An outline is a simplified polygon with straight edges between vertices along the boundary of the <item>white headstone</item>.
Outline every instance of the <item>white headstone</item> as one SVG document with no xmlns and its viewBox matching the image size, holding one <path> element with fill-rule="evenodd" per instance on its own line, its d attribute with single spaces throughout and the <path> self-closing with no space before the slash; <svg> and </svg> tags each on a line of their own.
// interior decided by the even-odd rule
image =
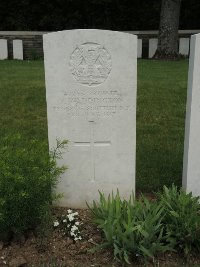
<svg viewBox="0 0 200 267">
<path fill-rule="evenodd" d="M 149 39 L 149 58 L 152 58 L 154 55 L 156 51 L 158 44 L 158 39 L 156 38 L 151 38 L 153 39 Z"/>
<path fill-rule="evenodd" d="M 179 41 L 179 54 L 186 56 L 190 55 L 189 54 L 190 39 L 188 38 L 180 38 Z"/>
<path fill-rule="evenodd" d="M 13 59 L 16 59 L 23 60 L 23 44 L 22 40 L 13 40 Z"/>
<path fill-rule="evenodd" d="M 196 196 L 200 196 L 200 34 L 192 35 L 191 42 L 189 69 L 188 85 L 187 106 L 186 115 L 185 136 L 184 152 L 183 173 L 183 188 L 188 192 L 192 192 Z"/>
<path fill-rule="evenodd" d="M 142 39 L 138 39 L 137 48 L 137 56 L 138 58 L 142 58 Z"/>
<path fill-rule="evenodd" d="M 0 39 L 0 60 L 3 60 L 8 58 L 8 53 L 7 40 L 5 39 Z"/>
<path fill-rule="evenodd" d="M 58 186 L 57 191 L 65 194 L 58 205 L 81 208 L 86 206 L 86 200 L 89 204 L 94 200 L 99 201 L 99 190 L 103 191 L 106 195 L 119 189 L 121 196 L 127 198 L 135 188 L 135 161 L 136 139 L 136 107 L 137 37 L 131 34 L 101 30 L 71 30 L 52 33 L 44 35 L 44 46 L 45 68 L 49 144 L 50 148 L 55 147 L 56 139 L 66 139 L 70 141 L 68 149 L 58 164 L 65 164 L 69 168 L 63 176 Z"/>
</svg>

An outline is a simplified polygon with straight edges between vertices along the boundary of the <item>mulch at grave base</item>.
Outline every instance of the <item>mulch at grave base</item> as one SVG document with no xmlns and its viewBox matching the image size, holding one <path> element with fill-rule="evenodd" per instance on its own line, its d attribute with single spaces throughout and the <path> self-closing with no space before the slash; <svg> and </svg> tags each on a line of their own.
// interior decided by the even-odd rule
<svg viewBox="0 0 200 267">
<path fill-rule="evenodd" d="M 17 267 L 22 266 L 33 267 L 46 267 L 56 259 L 58 264 L 59 262 L 61 267 L 122 267 L 123 265 L 113 259 L 113 252 L 110 250 L 103 250 L 93 253 L 87 251 L 92 248 L 97 244 L 101 243 L 102 239 L 101 234 L 98 230 L 95 225 L 91 223 L 91 212 L 88 210 L 77 210 L 82 223 L 82 232 L 83 240 L 75 243 L 70 239 L 63 235 L 58 230 L 54 230 L 42 247 L 40 242 L 33 232 L 30 232 L 26 238 L 24 237 L 17 241 L 12 240 L 10 244 L 4 244 L 0 243 L 0 267 L 6 266 Z M 165 266 L 169 267 L 182 266 L 193 266 L 197 267 L 200 266 L 200 258 L 191 258 L 187 265 L 186 265 L 181 256 L 174 253 L 167 253 L 160 256 L 157 260 L 157 265 L 153 265 L 153 263 L 146 264 L 145 266 Z M 63 214 L 67 214 L 67 208 L 54 208 L 54 213 L 55 217 L 59 216 Z M 125 266 L 144 266 L 144 263 L 135 262 L 130 265 Z M 24 265 L 20 265 L 20 261 L 25 263 Z M 51 267 L 59 267 L 52 264 Z"/>
</svg>

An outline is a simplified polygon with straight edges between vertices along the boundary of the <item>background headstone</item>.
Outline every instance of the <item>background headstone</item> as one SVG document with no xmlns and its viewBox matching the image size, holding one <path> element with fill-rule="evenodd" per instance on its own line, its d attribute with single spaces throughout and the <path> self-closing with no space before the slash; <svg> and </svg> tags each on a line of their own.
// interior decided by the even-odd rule
<svg viewBox="0 0 200 267">
<path fill-rule="evenodd" d="M 23 60 L 23 44 L 22 40 L 13 40 L 13 59 Z"/>
<path fill-rule="evenodd" d="M 200 34 L 196 35 L 193 35 L 191 39 L 190 59 L 189 66 L 188 88 L 187 103 L 186 117 L 185 132 L 184 154 L 183 171 L 183 188 L 188 192 L 192 192 L 196 196 L 200 196 Z"/>
<path fill-rule="evenodd" d="M 5 39 L 0 39 L 0 60 L 3 60 L 8 58 L 8 51 L 7 40 Z"/>
<path fill-rule="evenodd" d="M 152 58 L 154 55 L 156 51 L 158 44 L 158 39 L 156 38 L 152 38 L 150 39 L 149 40 L 149 58 Z"/>
<path fill-rule="evenodd" d="M 137 48 L 137 56 L 138 58 L 142 58 L 142 39 L 138 39 Z"/>
<path fill-rule="evenodd" d="M 46 91 L 48 122 L 48 135 L 50 148 L 55 147 L 56 139 L 69 139 L 69 147 L 58 164 L 66 164 L 69 168 L 63 176 L 58 186 L 58 192 L 65 194 L 58 205 L 81 208 L 86 206 L 86 200 L 89 204 L 94 200 L 99 201 L 99 190 L 103 191 L 106 195 L 113 192 L 118 188 L 122 197 L 129 198 L 130 194 L 135 191 L 135 161 L 136 139 L 136 90 L 137 68 L 137 37 L 131 34 L 101 30 L 72 30 L 46 34 L 44 37 L 45 74 L 46 84 Z"/>
<path fill-rule="evenodd" d="M 179 41 L 179 54 L 186 56 L 190 55 L 189 54 L 190 40 L 189 38 L 180 38 Z"/>
</svg>

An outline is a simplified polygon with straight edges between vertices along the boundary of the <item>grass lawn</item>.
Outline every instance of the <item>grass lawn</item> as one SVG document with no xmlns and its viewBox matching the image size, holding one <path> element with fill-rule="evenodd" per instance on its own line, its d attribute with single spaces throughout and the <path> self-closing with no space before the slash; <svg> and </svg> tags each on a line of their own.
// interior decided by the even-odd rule
<svg viewBox="0 0 200 267">
<path fill-rule="evenodd" d="M 184 134 L 185 113 L 187 82 L 188 61 L 184 60 L 176 62 L 165 62 L 157 61 L 139 60 L 138 65 L 138 89 L 137 112 L 137 169 L 136 173 L 137 181 L 137 191 L 147 192 L 151 192 L 161 188 L 164 184 L 169 185 L 174 182 L 177 185 L 181 186 Z M 43 61 L 0 61 L 0 136 L 2 136 L 19 132 L 27 138 L 37 137 L 42 140 L 47 140 L 47 126 Z"/>
</svg>

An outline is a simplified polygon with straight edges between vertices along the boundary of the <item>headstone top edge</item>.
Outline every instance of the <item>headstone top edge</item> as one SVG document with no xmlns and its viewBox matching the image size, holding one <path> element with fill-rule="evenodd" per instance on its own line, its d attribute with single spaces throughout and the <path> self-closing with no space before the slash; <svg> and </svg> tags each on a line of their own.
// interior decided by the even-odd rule
<svg viewBox="0 0 200 267">
<path fill-rule="evenodd" d="M 20 43 L 24 41 L 20 39 L 13 39 L 13 42 L 19 42 L 17 43 L 21 42 Z"/>
<path fill-rule="evenodd" d="M 86 32 L 91 33 L 93 32 L 106 33 L 104 34 L 109 33 L 118 34 L 118 35 L 130 37 L 134 39 L 137 39 L 138 38 L 137 35 L 131 33 L 119 31 L 108 30 L 98 29 L 75 29 L 71 30 L 66 30 L 53 32 L 44 34 L 43 37 L 43 39 L 47 39 L 53 37 L 54 35 L 61 34 L 69 33 L 82 32 L 82 33 Z"/>
<path fill-rule="evenodd" d="M 190 36 L 193 37 L 193 36 L 196 37 L 200 37 L 200 33 L 197 33 Z"/>
</svg>

